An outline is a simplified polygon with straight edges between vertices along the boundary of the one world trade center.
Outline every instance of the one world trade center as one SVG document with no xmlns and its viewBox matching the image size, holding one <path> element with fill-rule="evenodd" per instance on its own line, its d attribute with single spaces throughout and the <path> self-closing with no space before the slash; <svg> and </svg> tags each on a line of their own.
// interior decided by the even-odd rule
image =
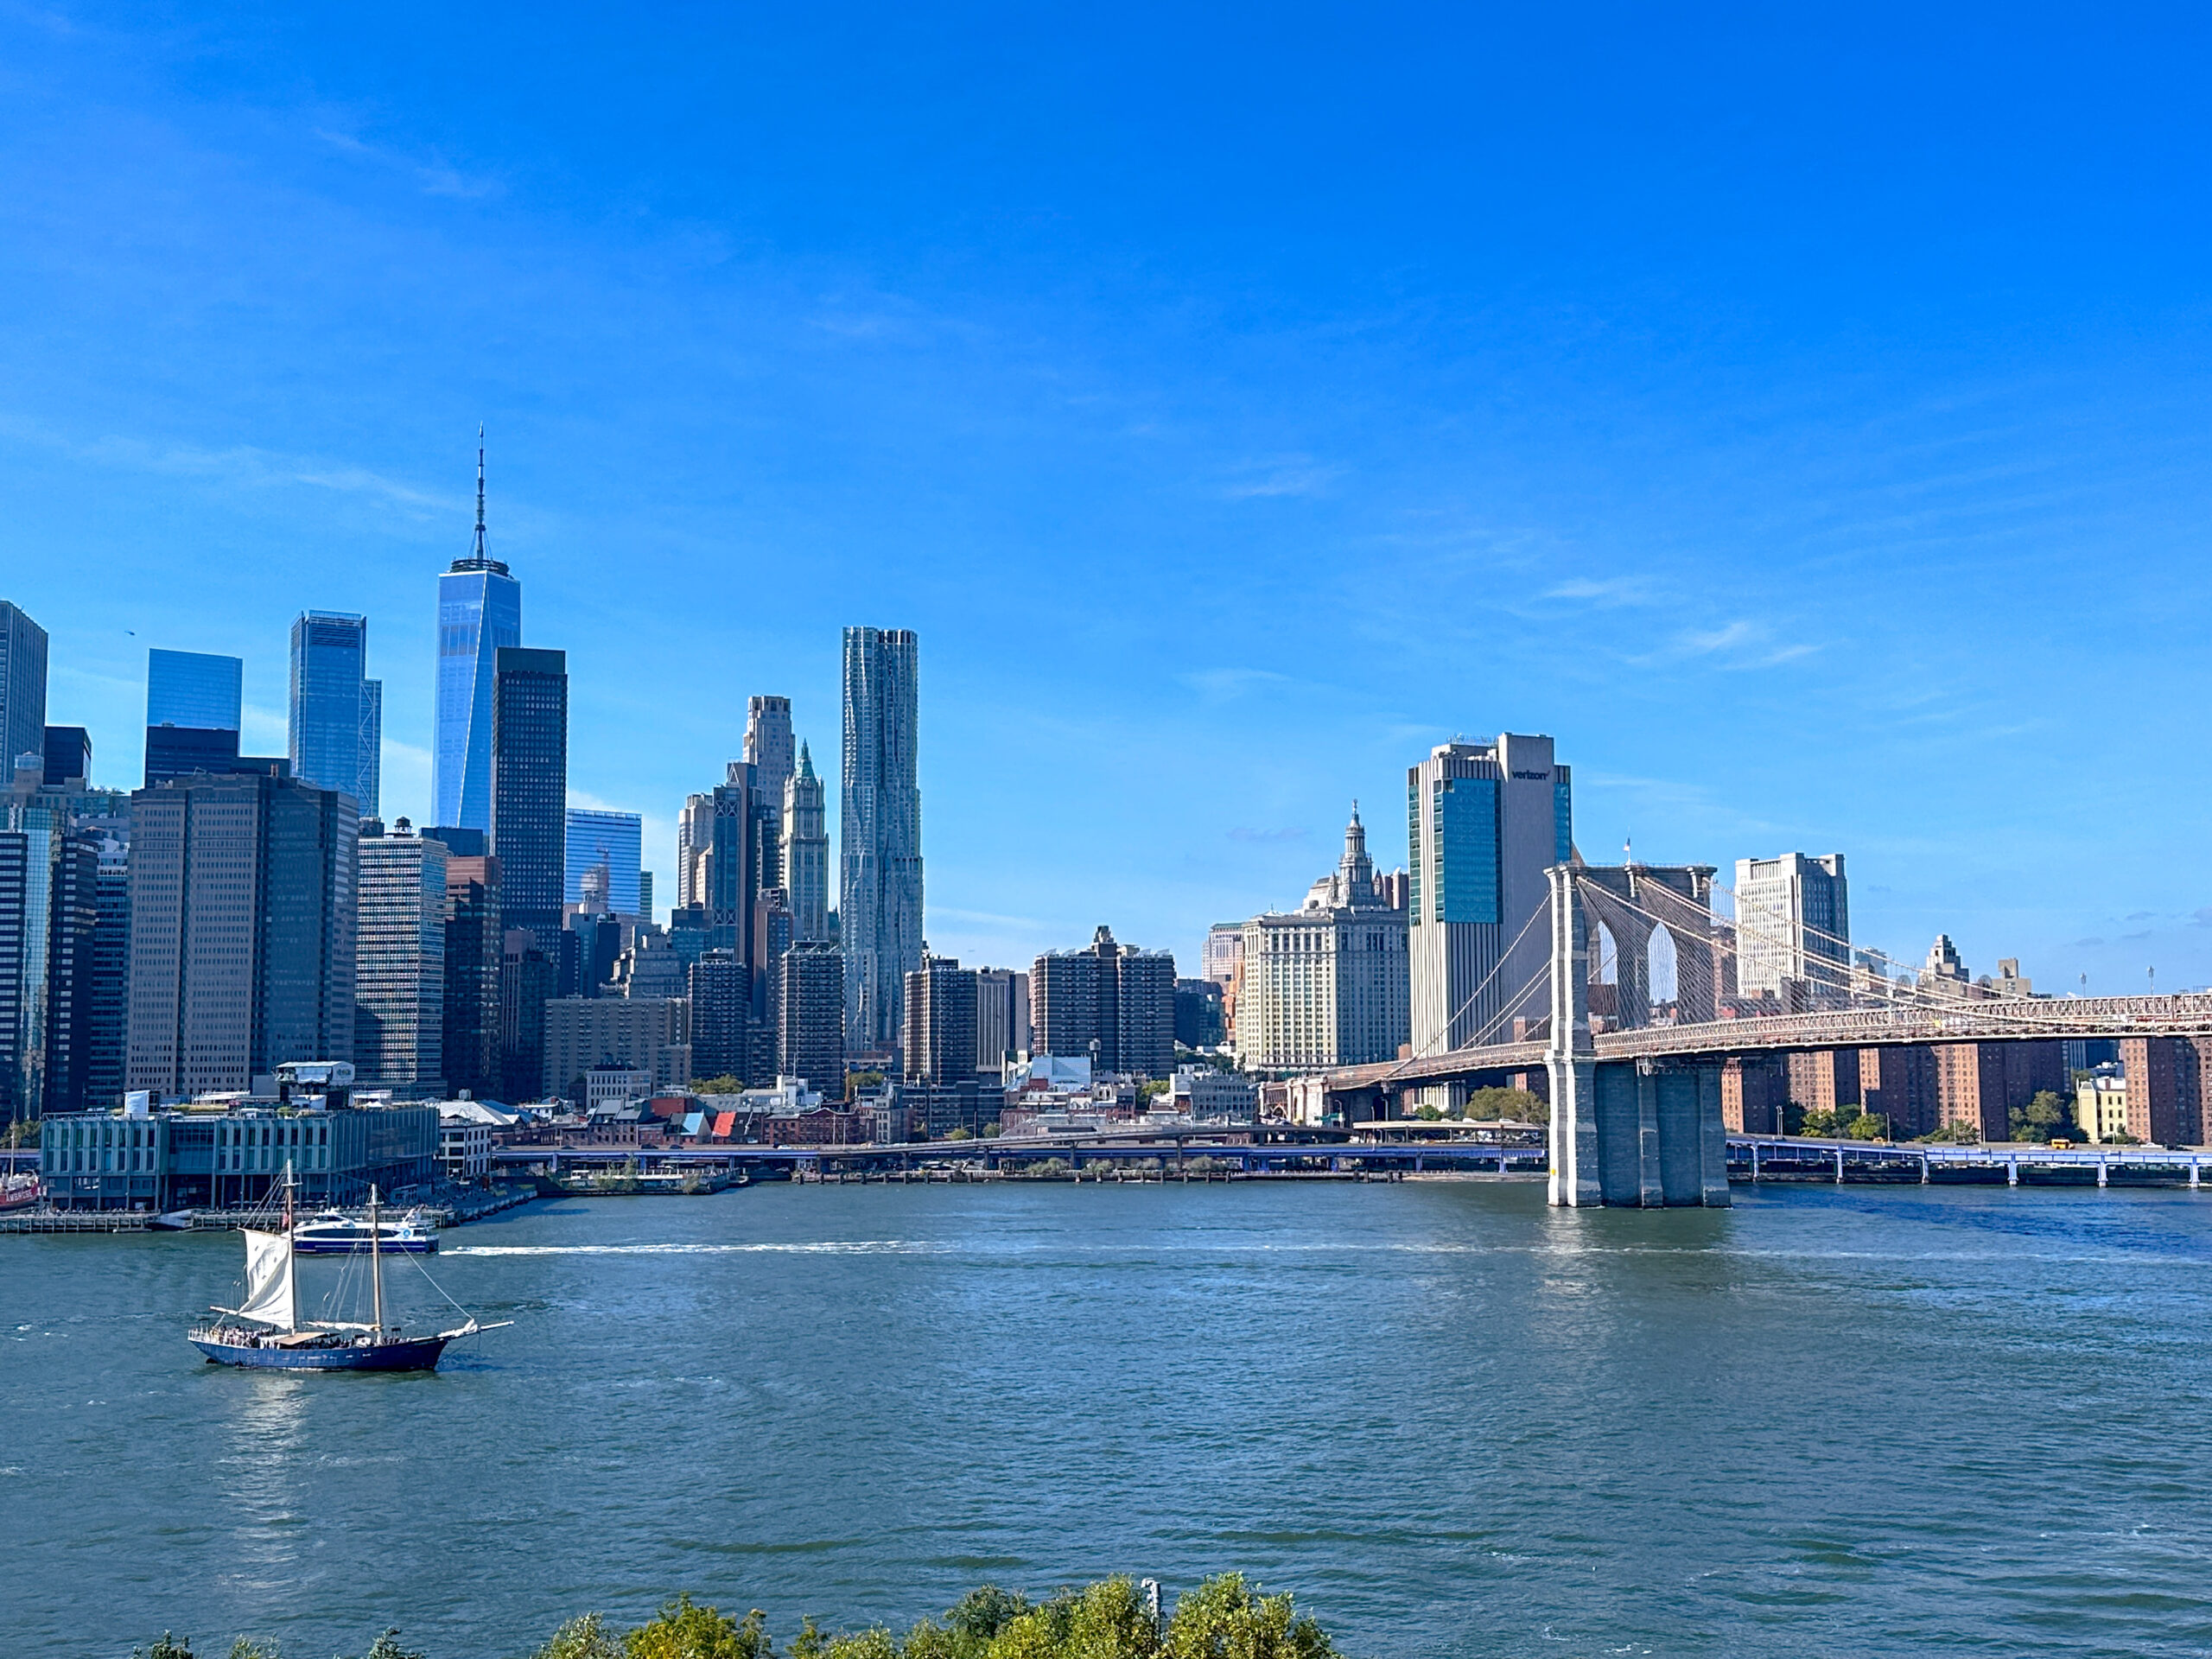
<svg viewBox="0 0 2212 1659">
<path fill-rule="evenodd" d="M 494 678 L 498 648 L 521 645 L 521 588 L 504 563 L 488 557 L 486 543 L 484 454 L 480 429 L 476 518 L 472 551 L 440 576 L 437 680 L 434 734 L 435 821 L 440 826 L 490 830 L 492 820 L 492 760 Z"/>
</svg>

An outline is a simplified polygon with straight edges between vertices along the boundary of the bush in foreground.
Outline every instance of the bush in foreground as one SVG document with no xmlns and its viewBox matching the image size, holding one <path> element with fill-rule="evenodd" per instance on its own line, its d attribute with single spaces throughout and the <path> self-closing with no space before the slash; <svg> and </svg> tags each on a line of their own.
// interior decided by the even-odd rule
<svg viewBox="0 0 2212 1659">
<path fill-rule="evenodd" d="M 988 1586 L 974 1591 L 938 1620 L 924 1619 L 901 1637 L 881 1626 L 853 1633 L 826 1633 L 809 1617 L 790 1644 L 786 1659 L 1341 1659 L 1331 1639 L 1310 1617 L 1297 1613 L 1290 1594 L 1262 1595 L 1238 1573 L 1208 1579 L 1180 1598 L 1164 1624 L 1154 1619 L 1135 1582 L 1120 1575 L 1033 1604 L 1021 1594 Z M 760 1609 L 738 1618 L 684 1594 L 643 1625 L 619 1631 L 597 1612 L 571 1619 L 533 1652 L 531 1659 L 775 1659 L 775 1648 Z M 149 1649 L 133 1649 L 133 1659 L 219 1659 L 215 1653 L 195 1656 L 190 1643 L 166 1634 Z M 362 1659 L 429 1659 L 403 1644 L 397 1630 L 387 1630 L 369 1647 Z M 276 1645 L 239 1637 L 226 1659 L 283 1659 Z"/>
</svg>

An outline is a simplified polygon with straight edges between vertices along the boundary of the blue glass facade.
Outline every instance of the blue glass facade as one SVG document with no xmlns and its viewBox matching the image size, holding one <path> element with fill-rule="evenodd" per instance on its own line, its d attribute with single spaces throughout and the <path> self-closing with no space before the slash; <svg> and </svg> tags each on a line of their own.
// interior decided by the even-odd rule
<svg viewBox="0 0 2212 1659">
<path fill-rule="evenodd" d="M 353 614 L 307 612 L 296 620 L 290 638 L 289 758 L 293 777 L 353 796 L 362 817 L 378 816 L 381 696 L 380 683 L 365 678 L 367 619 Z"/>
<path fill-rule="evenodd" d="M 496 652 L 521 645 L 521 586 L 499 561 L 472 558 L 458 562 L 439 579 L 438 661 L 434 741 L 434 792 L 436 822 L 442 825 L 488 830 L 492 822 L 492 734 Z"/>
<path fill-rule="evenodd" d="M 1567 766 L 1560 766 L 1555 768 L 1554 800 L 1554 823 L 1555 835 L 1554 863 L 1566 863 L 1570 861 L 1573 850 L 1573 824 L 1571 774 Z"/>
<path fill-rule="evenodd" d="M 583 898 L 582 882 L 585 873 L 604 861 L 610 870 L 609 902 L 612 911 L 626 915 L 640 914 L 641 817 L 639 814 L 569 808 L 566 813 L 565 903 L 581 903 Z"/>
<path fill-rule="evenodd" d="M 1497 924 L 1500 919 L 1499 868 L 1499 784 L 1495 779 L 1450 779 L 1441 785 L 1437 802 L 1438 849 L 1434 919 L 1444 922 Z"/>
<path fill-rule="evenodd" d="M 235 732 L 241 730 L 242 687 L 242 658 L 156 649 L 149 651 L 147 725 Z"/>
</svg>

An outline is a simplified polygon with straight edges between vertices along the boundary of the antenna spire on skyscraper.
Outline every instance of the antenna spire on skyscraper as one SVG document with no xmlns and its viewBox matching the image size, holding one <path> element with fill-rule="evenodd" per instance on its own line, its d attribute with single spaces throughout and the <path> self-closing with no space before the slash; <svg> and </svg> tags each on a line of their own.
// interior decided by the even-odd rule
<svg viewBox="0 0 2212 1659">
<path fill-rule="evenodd" d="M 487 557 L 486 541 L 486 515 L 484 425 L 480 422 L 479 464 L 476 498 L 476 513 L 472 557 L 480 560 Z"/>
</svg>

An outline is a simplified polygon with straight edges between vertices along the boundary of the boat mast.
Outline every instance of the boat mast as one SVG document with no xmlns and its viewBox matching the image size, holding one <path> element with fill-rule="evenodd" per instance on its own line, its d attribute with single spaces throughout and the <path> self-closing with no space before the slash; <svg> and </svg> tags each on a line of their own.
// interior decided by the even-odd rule
<svg viewBox="0 0 2212 1659">
<path fill-rule="evenodd" d="M 296 1332 L 299 1329 L 296 1244 L 293 1231 L 294 1222 L 293 1209 L 294 1176 L 292 1160 L 288 1158 L 285 1164 L 283 1228 L 287 1250 L 286 1274 L 287 1299 L 285 1328 L 288 1332 Z"/>
<path fill-rule="evenodd" d="M 378 1188 L 372 1184 L 370 1198 L 369 1211 L 372 1236 L 372 1266 L 374 1309 L 374 1339 L 380 1344 L 384 1332 L 383 1312 L 384 1305 L 380 1259 L 379 1208 Z"/>
</svg>

